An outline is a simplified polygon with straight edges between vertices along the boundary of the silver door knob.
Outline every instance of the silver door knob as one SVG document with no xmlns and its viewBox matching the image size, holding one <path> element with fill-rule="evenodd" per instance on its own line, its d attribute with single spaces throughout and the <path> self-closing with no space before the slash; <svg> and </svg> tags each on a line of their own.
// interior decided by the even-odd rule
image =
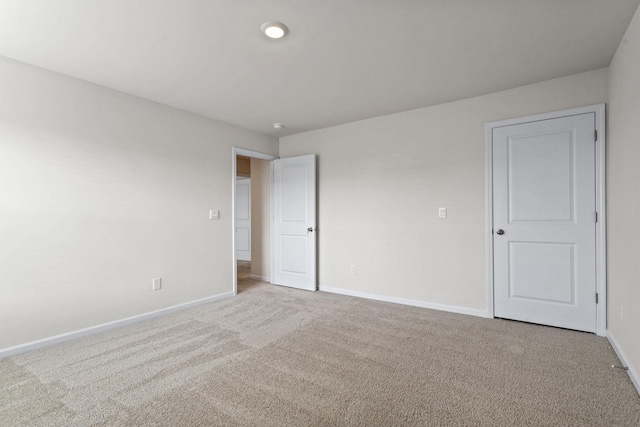
<svg viewBox="0 0 640 427">
<path fill-rule="evenodd" d="M 313 227 L 309 227 L 307 230 L 307 232 L 313 232 L 314 231 Z"/>
<path fill-rule="evenodd" d="M 499 235 L 503 235 L 504 234 L 504 230 L 500 229 L 495 232 Z"/>
</svg>

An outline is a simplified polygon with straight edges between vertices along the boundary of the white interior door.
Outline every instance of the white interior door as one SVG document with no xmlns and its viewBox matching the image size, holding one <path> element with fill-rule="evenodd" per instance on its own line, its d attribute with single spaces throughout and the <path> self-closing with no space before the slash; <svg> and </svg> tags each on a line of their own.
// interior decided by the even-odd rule
<svg viewBox="0 0 640 427">
<path fill-rule="evenodd" d="M 236 259 L 243 261 L 251 261 L 251 182 L 250 178 L 236 178 L 236 194 L 235 217 L 235 237 Z"/>
<path fill-rule="evenodd" d="M 317 287 L 316 270 L 316 175 L 315 155 L 304 156 L 273 160 L 273 184 L 274 243 L 273 256 L 274 266 L 273 283 L 286 286 L 315 291 Z"/>
<path fill-rule="evenodd" d="M 596 264 L 595 125 L 595 113 L 589 113 L 495 128 L 492 136 L 493 181 L 494 315 L 499 317 L 592 332 L 596 331 Z"/>
</svg>

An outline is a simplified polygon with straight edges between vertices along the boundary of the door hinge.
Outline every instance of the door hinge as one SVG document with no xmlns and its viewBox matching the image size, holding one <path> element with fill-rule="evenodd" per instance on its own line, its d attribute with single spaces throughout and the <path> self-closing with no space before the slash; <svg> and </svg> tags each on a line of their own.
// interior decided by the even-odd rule
<svg viewBox="0 0 640 427">
<path fill-rule="evenodd" d="M 596 298 L 595 299 L 597 305 L 599 301 L 599 295 L 597 292 L 595 295 Z"/>
<path fill-rule="evenodd" d="M 598 214 L 599 213 L 595 212 L 595 221 L 597 224 L 598 220 Z"/>
<path fill-rule="evenodd" d="M 598 140 L 598 132 L 596 129 L 594 132 L 595 141 L 593 142 L 597 142 Z"/>
</svg>

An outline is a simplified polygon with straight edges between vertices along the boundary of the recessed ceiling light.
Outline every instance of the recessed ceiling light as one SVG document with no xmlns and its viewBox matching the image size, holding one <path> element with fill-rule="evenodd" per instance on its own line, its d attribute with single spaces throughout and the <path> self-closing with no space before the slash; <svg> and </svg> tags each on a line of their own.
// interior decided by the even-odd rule
<svg viewBox="0 0 640 427">
<path fill-rule="evenodd" d="M 264 23 L 261 27 L 261 31 L 267 36 L 274 39 L 278 39 L 284 37 L 288 32 L 288 28 L 284 24 L 277 22 L 269 21 Z"/>
<path fill-rule="evenodd" d="M 274 123 L 273 126 L 276 129 L 281 129 L 285 127 L 282 123 Z"/>
</svg>

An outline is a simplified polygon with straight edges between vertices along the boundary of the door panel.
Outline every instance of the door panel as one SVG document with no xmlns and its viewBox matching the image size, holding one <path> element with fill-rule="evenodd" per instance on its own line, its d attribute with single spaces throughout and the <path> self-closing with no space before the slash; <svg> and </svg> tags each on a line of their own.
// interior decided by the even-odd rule
<svg viewBox="0 0 640 427">
<path fill-rule="evenodd" d="M 305 274 L 308 272 L 309 268 L 307 261 L 307 236 L 298 236 L 282 235 L 281 237 L 282 253 L 287 255 L 282 258 L 282 265 L 281 269 L 283 273 L 292 273 Z"/>
<path fill-rule="evenodd" d="M 492 147 L 493 163 L 493 180 L 494 306 L 495 316 L 591 332 L 596 332 L 595 278 L 595 114 L 589 113 L 502 127 L 493 129 Z"/>
<path fill-rule="evenodd" d="M 575 285 L 574 281 L 575 273 L 574 251 L 575 245 L 570 244 L 521 242 L 509 242 L 510 298 L 537 301 L 545 301 L 570 304 L 574 302 Z"/>
<path fill-rule="evenodd" d="M 317 290 L 316 269 L 316 185 L 315 154 L 297 157 L 281 159 L 273 161 L 274 181 L 273 203 L 274 215 L 274 283 L 281 285 L 310 290 Z"/>
<path fill-rule="evenodd" d="M 247 178 L 236 179 L 235 226 L 236 224 L 235 235 L 236 259 L 243 261 L 251 261 L 251 198 L 251 181 Z"/>
<path fill-rule="evenodd" d="M 570 131 L 561 131 L 554 133 L 529 135 L 518 137 L 509 137 L 508 142 L 508 148 L 509 222 L 522 221 L 568 221 L 572 220 L 573 203 L 572 190 L 574 186 L 572 173 L 573 167 L 573 139 Z M 539 169 L 544 164 L 544 171 Z"/>
<path fill-rule="evenodd" d="M 308 221 L 306 190 L 307 188 L 307 177 L 308 169 L 306 165 L 298 164 L 290 164 L 280 166 L 281 200 L 281 219 L 283 223 L 299 223 Z"/>
</svg>

